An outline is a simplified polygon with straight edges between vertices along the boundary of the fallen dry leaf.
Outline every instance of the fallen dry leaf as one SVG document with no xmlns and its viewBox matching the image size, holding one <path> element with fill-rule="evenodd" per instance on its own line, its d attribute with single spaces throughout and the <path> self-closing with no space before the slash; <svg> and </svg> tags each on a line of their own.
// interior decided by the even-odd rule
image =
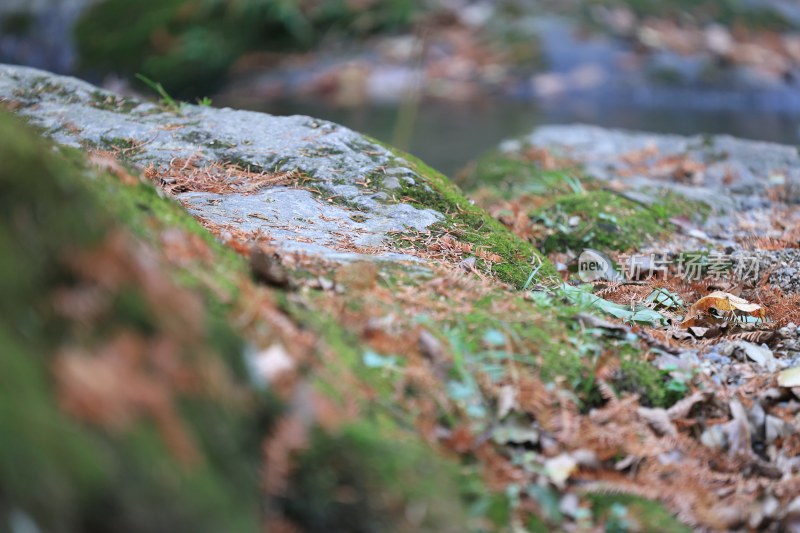
<svg viewBox="0 0 800 533">
<path fill-rule="evenodd" d="M 545 472 L 548 478 L 558 487 L 563 489 L 567 480 L 577 469 L 577 462 L 568 453 L 563 453 L 555 457 L 546 460 L 545 465 Z"/>
<path fill-rule="evenodd" d="M 791 388 L 800 386 L 800 367 L 794 367 L 781 371 L 778 375 L 778 385 L 782 387 Z"/>
<path fill-rule="evenodd" d="M 687 313 L 687 318 L 680 324 L 686 326 L 691 326 L 696 324 L 696 320 L 702 313 L 706 313 L 712 308 L 734 317 L 738 316 L 742 313 L 749 316 L 763 320 L 766 318 L 766 313 L 762 306 L 757 304 L 751 303 L 744 299 L 723 291 L 716 291 L 701 298 L 690 307 Z"/>
</svg>

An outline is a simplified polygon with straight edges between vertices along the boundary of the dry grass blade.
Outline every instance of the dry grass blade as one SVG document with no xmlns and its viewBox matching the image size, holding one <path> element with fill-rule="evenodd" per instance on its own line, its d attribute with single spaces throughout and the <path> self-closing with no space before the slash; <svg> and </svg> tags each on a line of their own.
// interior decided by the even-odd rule
<svg viewBox="0 0 800 533">
<path fill-rule="evenodd" d="M 198 166 L 193 159 L 173 159 L 167 168 L 158 168 L 151 166 L 145 170 L 145 176 L 159 185 L 170 194 L 178 194 L 188 192 L 208 192 L 220 194 L 253 194 L 267 187 L 297 185 L 303 181 L 303 176 L 299 171 L 279 172 L 256 172 L 244 169 L 238 166 L 215 163 L 203 166 Z"/>
</svg>

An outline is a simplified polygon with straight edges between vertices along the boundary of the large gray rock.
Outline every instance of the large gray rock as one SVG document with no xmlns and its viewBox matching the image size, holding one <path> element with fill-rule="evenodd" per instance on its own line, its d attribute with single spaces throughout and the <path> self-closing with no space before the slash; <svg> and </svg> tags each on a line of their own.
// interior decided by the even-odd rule
<svg viewBox="0 0 800 533">
<path fill-rule="evenodd" d="M 790 196 L 786 200 L 798 202 L 800 193 L 800 154 L 796 147 L 735 138 L 727 135 L 707 136 L 683 136 L 607 129 L 588 125 L 559 125 L 540 127 L 521 139 L 505 141 L 500 149 L 512 153 L 526 144 L 548 149 L 558 155 L 567 157 L 582 164 L 589 176 L 605 180 L 612 180 L 623 176 L 627 186 L 640 189 L 667 188 L 695 200 L 700 200 L 722 211 L 762 204 L 768 190 L 776 185 L 785 185 Z M 677 161 L 683 160 L 699 164 L 698 180 L 678 180 L 669 175 L 659 176 L 657 168 L 670 160 Z"/>
<path fill-rule="evenodd" d="M 423 179 L 407 167 L 407 163 L 376 142 L 337 124 L 302 116 L 280 117 L 261 113 L 187 105 L 176 111 L 148 102 L 118 96 L 76 79 L 58 76 L 30 68 L 0 65 L 0 101 L 24 116 L 61 144 L 77 147 L 116 150 L 137 167 L 167 168 L 176 158 L 191 159 L 195 165 L 226 163 L 266 172 L 296 171 L 306 178 L 302 187 L 273 187 L 252 193 L 185 192 L 176 196 L 193 213 L 219 225 L 230 225 L 249 231 L 260 231 L 272 237 L 275 245 L 286 251 L 305 253 L 331 260 L 375 259 L 390 260 L 418 260 L 411 256 L 385 251 L 389 233 L 411 230 L 423 230 L 444 217 L 431 209 L 419 209 L 396 199 L 402 196 L 397 186 L 427 187 Z"/>
<path fill-rule="evenodd" d="M 772 239 L 777 242 L 797 238 L 791 230 L 800 226 L 800 152 L 797 147 L 735 138 L 727 135 L 707 136 L 683 136 L 607 129 L 584 125 L 542 126 L 524 137 L 503 142 L 499 150 L 511 154 L 531 145 L 580 164 L 587 175 L 602 180 L 618 182 L 629 198 L 645 203 L 656 201 L 661 191 L 666 189 L 684 196 L 688 200 L 701 201 L 713 208 L 708 216 L 695 221 L 667 242 L 652 243 L 639 249 L 640 254 L 689 251 L 707 249 L 746 258 L 758 264 L 757 273 L 769 273 L 769 281 L 787 294 L 800 293 L 797 274 L 800 270 L 800 255 L 795 248 L 762 250 L 751 244 L 758 239 Z M 692 177 L 682 175 L 680 163 L 696 171 Z"/>
</svg>

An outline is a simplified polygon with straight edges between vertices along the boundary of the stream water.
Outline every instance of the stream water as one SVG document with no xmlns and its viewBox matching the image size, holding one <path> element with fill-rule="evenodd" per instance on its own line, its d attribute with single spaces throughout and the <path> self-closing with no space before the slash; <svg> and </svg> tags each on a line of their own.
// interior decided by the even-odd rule
<svg viewBox="0 0 800 533">
<path fill-rule="evenodd" d="M 544 54 L 548 76 L 559 81 L 558 95 L 536 95 L 535 84 L 522 81 L 502 96 L 470 104 L 426 104 L 405 117 L 412 125 L 398 135 L 401 114 L 410 112 L 401 106 L 364 107 L 353 109 L 336 108 L 323 103 L 275 102 L 259 107 L 251 102 L 241 105 L 276 114 L 306 114 L 337 122 L 407 150 L 448 175 L 452 175 L 502 140 L 527 133 L 539 125 L 581 122 L 607 127 L 675 134 L 729 134 L 738 137 L 800 145 L 800 81 L 786 84 L 749 86 L 745 83 L 711 85 L 695 82 L 679 85 L 655 83 L 643 68 L 629 69 L 624 59 L 630 55 L 629 44 L 621 40 L 600 36 L 590 39 L 579 38 L 571 21 L 557 17 L 537 16 L 524 21 L 535 34 Z M 696 75 L 698 57 L 683 57 L 675 53 L 661 52 L 652 61 L 662 63 L 689 79 Z M 589 85 L 574 82 L 575 73 L 588 70 L 599 79 Z"/>
<path fill-rule="evenodd" d="M 408 142 L 397 132 L 399 115 L 408 111 L 395 106 L 367 107 L 344 109 L 320 104 L 296 102 L 273 102 L 260 106 L 248 103 L 249 108 L 279 115 L 303 114 L 334 121 L 405 149 L 451 177 L 467 164 L 505 139 L 527 133 L 538 125 L 582 122 L 608 127 L 676 134 L 729 134 L 739 137 L 800 145 L 800 116 L 791 114 L 758 112 L 746 110 L 702 110 L 673 107 L 649 107 L 645 105 L 609 106 L 598 100 L 574 98 L 544 103 L 506 99 L 467 105 L 424 104 L 414 114 L 413 127 Z M 242 107 L 233 102 L 225 102 L 234 107 Z"/>
<path fill-rule="evenodd" d="M 581 122 L 608 127 L 676 134 L 726 133 L 739 137 L 800 145 L 800 72 L 796 82 L 776 87 L 744 90 L 738 87 L 673 87 L 654 84 L 640 71 L 631 71 L 621 67 L 628 45 L 622 41 L 601 37 L 588 40 L 578 38 L 570 21 L 555 17 L 537 16 L 526 22 L 535 32 L 542 48 L 550 74 L 561 80 L 563 92 L 555 97 L 539 98 L 531 83 L 522 83 L 502 96 L 468 104 L 429 103 L 412 110 L 396 105 L 368 105 L 357 108 L 338 108 L 321 102 L 295 101 L 272 101 L 261 104 L 250 101 L 215 101 L 220 105 L 268 112 L 277 115 L 304 114 L 334 121 L 409 151 L 451 177 L 467 164 L 505 139 L 527 133 L 538 125 Z M 92 0 L 0 0 L 0 15 L 19 11 L 24 7 L 32 11 L 29 30 L 25 35 L 0 31 L 0 60 L 69 73 L 75 60 L 70 34 L 72 23 Z M 656 59 L 678 72 L 691 77 L 696 60 L 662 52 Z M 588 66 L 602 73 L 602 82 L 588 88 L 569 82 L 573 74 Z M 788 10 L 795 3 L 772 0 Z"/>
</svg>

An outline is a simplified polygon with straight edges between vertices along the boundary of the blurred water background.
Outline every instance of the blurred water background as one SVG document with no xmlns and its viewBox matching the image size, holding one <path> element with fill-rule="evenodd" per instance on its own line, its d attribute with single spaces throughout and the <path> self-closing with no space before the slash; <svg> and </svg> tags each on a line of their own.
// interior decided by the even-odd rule
<svg viewBox="0 0 800 533">
<path fill-rule="evenodd" d="M 392 0 L 4 0 L 0 6 L 0 60 L 81 76 L 118 91 L 148 93 L 133 77 L 137 72 L 163 84 L 170 93 L 189 101 L 211 95 L 215 104 L 282 114 L 306 114 L 335 121 L 406 149 L 450 175 L 502 139 L 525 133 L 540 124 L 582 122 L 612 127 L 684 134 L 720 133 L 792 144 L 800 142 L 800 7 L 796 2 L 777 0 L 680 0 L 668 3 L 651 0 L 546 1 Z"/>
</svg>

